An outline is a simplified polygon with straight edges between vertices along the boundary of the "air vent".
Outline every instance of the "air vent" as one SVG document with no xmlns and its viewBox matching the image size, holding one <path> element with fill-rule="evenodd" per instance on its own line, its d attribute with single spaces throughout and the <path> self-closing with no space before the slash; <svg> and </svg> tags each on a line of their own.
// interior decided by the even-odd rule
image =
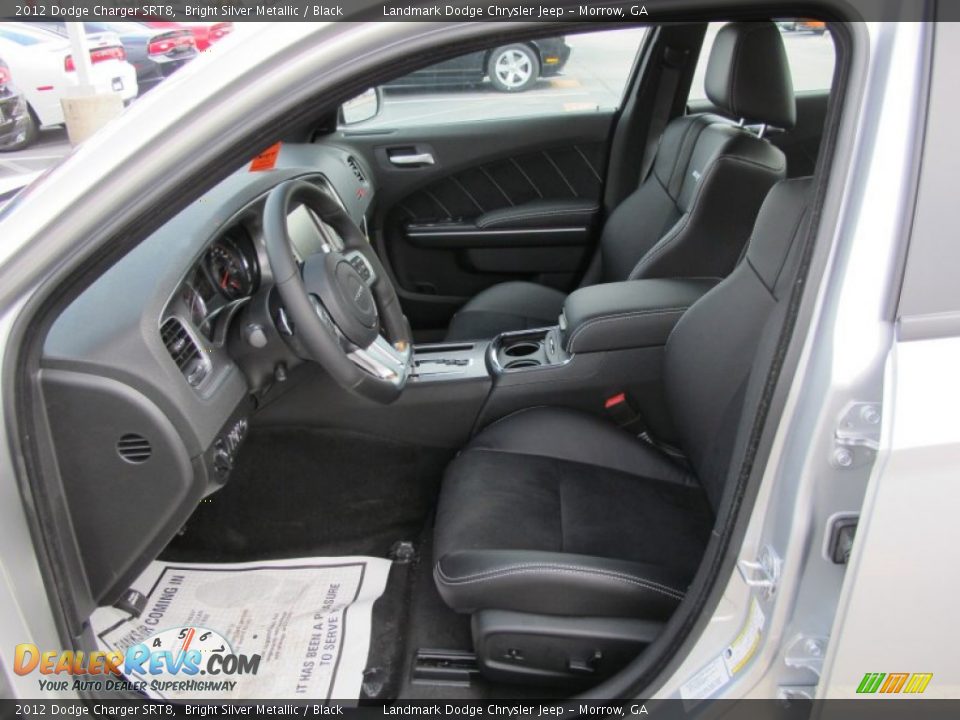
<svg viewBox="0 0 960 720">
<path fill-rule="evenodd" d="M 117 451 L 121 458 L 132 464 L 140 464 L 146 462 L 150 457 L 152 453 L 152 448 L 149 440 L 138 434 L 125 434 L 117 441 Z"/>
<path fill-rule="evenodd" d="M 362 184 L 366 184 L 366 178 L 356 158 L 352 156 L 348 156 L 347 163 L 350 168 L 361 185 Z"/>
<path fill-rule="evenodd" d="M 196 343 L 184 326 L 177 318 L 170 318 L 163 325 L 161 329 L 161 338 L 171 357 L 191 385 L 196 386 L 200 384 L 206 376 L 209 369 L 209 364 Z"/>
</svg>

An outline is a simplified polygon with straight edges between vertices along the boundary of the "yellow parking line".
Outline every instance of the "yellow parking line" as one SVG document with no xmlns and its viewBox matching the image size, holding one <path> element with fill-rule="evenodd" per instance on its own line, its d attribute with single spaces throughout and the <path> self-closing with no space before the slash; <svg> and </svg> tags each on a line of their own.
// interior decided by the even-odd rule
<svg viewBox="0 0 960 720">
<path fill-rule="evenodd" d="M 581 86 L 580 80 L 573 78 L 554 78 L 549 80 L 549 85 L 554 88 L 576 88 Z"/>
</svg>

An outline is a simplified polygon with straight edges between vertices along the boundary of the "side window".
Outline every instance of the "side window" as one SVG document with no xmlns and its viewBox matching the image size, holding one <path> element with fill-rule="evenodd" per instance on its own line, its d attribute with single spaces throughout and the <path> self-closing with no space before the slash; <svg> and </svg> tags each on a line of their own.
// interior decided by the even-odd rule
<svg viewBox="0 0 960 720">
<path fill-rule="evenodd" d="M 508 44 L 454 58 L 405 75 L 384 85 L 380 113 L 374 118 L 362 123 L 363 127 L 404 127 L 437 123 L 451 123 L 581 112 L 610 111 L 619 107 L 646 28 L 633 27 L 626 29 L 542 38 L 526 42 Z"/>
<path fill-rule="evenodd" d="M 797 92 L 828 90 L 831 86 L 835 60 L 835 49 L 824 22 L 798 19 L 777 21 L 782 34 L 795 90 Z M 707 62 L 717 33 L 724 23 L 711 23 L 706 34 L 691 87 L 689 98 L 692 101 L 705 100 L 704 80 Z"/>
</svg>

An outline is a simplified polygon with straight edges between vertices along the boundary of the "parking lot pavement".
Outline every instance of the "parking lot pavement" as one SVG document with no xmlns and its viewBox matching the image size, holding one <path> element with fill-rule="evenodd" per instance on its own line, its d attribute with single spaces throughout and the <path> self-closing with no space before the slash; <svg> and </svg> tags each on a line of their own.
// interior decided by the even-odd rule
<svg viewBox="0 0 960 720">
<path fill-rule="evenodd" d="M 71 149 L 65 129 L 61 128 L 44 129 L 35 143 L 24 150 L 0 153 L 0 177 L 5 177 L 41 171 L 60 161 Z"/>
</svg>

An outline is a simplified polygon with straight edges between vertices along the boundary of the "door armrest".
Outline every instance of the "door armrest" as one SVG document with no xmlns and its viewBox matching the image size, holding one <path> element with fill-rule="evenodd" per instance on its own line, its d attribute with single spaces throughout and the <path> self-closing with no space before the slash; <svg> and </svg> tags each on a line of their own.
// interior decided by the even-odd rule
<svg viewBox="0 0 960 720">
<path fill-rule="evenodd" d="M 573 199 L 571 200 L 539 200 L 486 212 L 475 219 L 476 227 L 483 229 L 506 228 L 510 229 L 525 228 L 589 227 L 595 220 L 600 208 L 596 201 Z"/>
</svg>

